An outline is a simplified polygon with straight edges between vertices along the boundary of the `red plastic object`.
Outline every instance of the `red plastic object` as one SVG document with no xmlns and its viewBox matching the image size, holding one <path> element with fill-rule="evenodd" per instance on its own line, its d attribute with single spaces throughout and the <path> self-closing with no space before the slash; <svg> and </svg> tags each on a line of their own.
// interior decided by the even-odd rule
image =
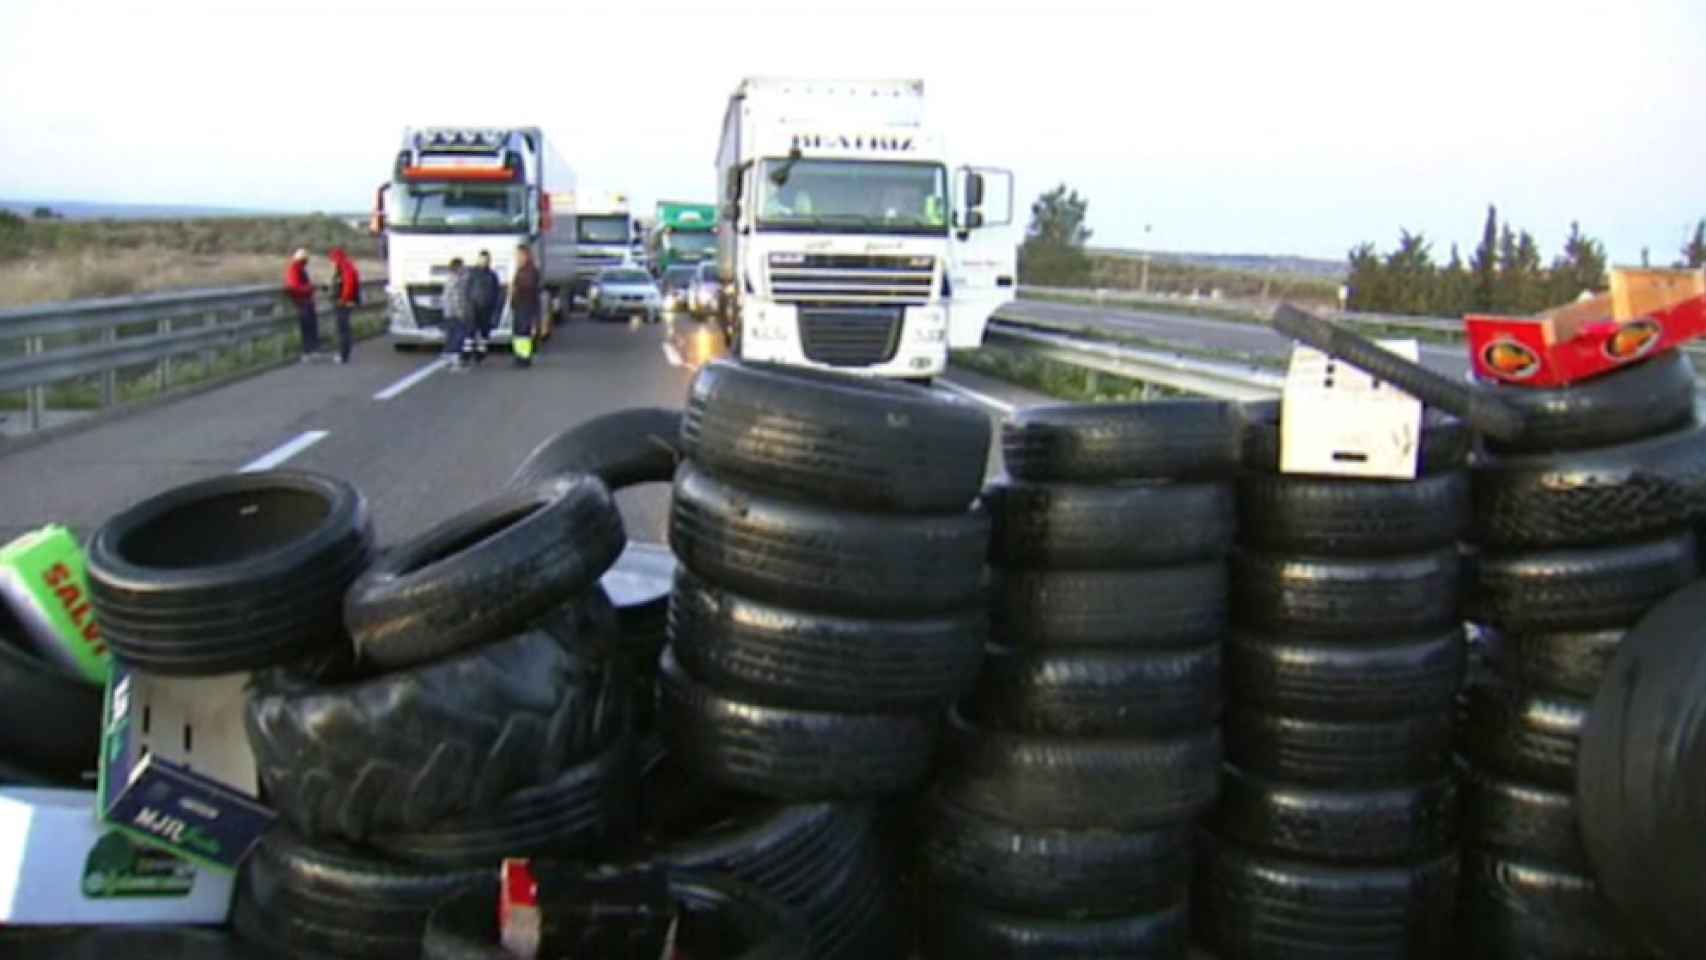
<svg viewBox="0 0 1706 960">
<path fill-rule="evenodd" d="M 1470 315 L 1465 318 L 1472 363 L 1477 377 L 1541 389 L 1557 387 L 1595 377 L 1706 334 L 1706 296 L 1695 296 L 1633 319 L 1621 322 L 1612 317 L 1609 297 L 1599 297 L 1537 317 Z"/>
</svg>

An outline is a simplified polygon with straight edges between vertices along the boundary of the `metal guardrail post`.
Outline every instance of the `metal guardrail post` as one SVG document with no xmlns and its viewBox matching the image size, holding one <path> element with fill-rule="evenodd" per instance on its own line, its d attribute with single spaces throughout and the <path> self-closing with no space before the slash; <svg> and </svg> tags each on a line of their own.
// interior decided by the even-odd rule
<svg viewBox="0 0 1706 960">
<path fill-rule="evenodd" d="M 26 390 L 26 421 L 28 430 L 32 432 L 41 429 L 42 421 L 46 406 L 46 385 L 36 385 Z M 26 356 L 39 356 L 44 352 L 43 337 L 33 336 L 26 339 L 25 350 Z"/>
<path fill-rule="evenodd" d="M 157 391 L 164 392 L 169 386 L 171 381 L 170 370 L 172 357 L 169 353 L 159 358 L 155 373 Z M 171 317 L 162 317 L 156 324 L 156 336 L 164 336 L 172 332 L 173 326 Z"/>
<path fill-rule="evenodd" d="M 100 399 L 100 405 L 103 410 L 113 406 L 117 396 L 117 373 L 116 369 L 109 368 L 101 374 Z M 101 340 L 103 345 L 111 346 L 117 342 L 117 327 L 109 327 L 102 331 Z"/>
</svg>

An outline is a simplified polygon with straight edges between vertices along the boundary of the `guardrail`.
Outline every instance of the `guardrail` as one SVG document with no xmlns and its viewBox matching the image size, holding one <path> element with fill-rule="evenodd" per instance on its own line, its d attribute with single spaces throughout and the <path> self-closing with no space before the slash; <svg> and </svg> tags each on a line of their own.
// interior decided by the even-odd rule
<svg viewBox="0 0 1706 960">
<path fill-rule="evenodd" d="M 1000 348 L 1021 350 L 1030 356 L 1179 390 L 1237 401 L 1259 400 L 1280 395 L 1285 377 L 1279 372 L 1254 364 L 1214 360 L 1182 353 L 1145 349 L 1083 338 L 995 318 L 986 329 L 985 343 Z"/>
<path fill-rule="evenodd" d="M 150 398 L 174 391 L 174 360 L 196 354 L 201 362 L 200 383 L 259 370 L 283 361 L 285 353 L 270 361 L 255 357 L 255 343 L 296 330 L 296 313 L 277 284 L 252 286 L 72 302 L 0 310 L 0 397 L 24 393 L 23 428 L 29 433 L 42 430 L 50 410 L 49 387 L 93 379 L 93 412 L 105 411 L 126 405 L 121 390 L 121 372 L 132 372 L 132 380 L 153 380 Z M 361 312 L 382 308 L 385 300 L 383 279 L 364 282 Z M 229 375 L 222 378 L 212 375 L 216 355 L 222 350 L 242 353 Z M 322 337 L 329 337 L 332 310 L 320 292 Z M 89 401 L 70 405 L 80 414 L 92 412 Z"/>
<path fill-rule="evenodd" d="M 1020 296 L 1028 294 L 1075 300 L 1096 305 L 1131 305 L 1162 309 L 1183 307 L 1243 314 L 1266 323 L 1271 318 L 1279 302 L 1171 295 L 1099 288 L 1063 288 L 1022 285 L 1017 289 Z M 1385 314 L 1351 311 L 1315 311 L 1326 319 L 1353 326 L 1369 326 L 1424 332 L 1438 336 L 1462 337 L 1463 326 L 1461 318 Z"/>
</svg>

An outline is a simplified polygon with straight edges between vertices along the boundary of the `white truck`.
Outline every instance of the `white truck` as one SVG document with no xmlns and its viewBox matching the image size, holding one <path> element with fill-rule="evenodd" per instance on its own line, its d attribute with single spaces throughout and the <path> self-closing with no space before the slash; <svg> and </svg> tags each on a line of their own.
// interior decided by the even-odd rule
<svg viewBox="0 0 1706 960">
<path fill-rule="evenodd" d="M 848 373 L 926 380 L 944 372 L 949 349 L 978 347 L 991 313 L 1015 295 L 1017 246 L 1012 231 L 1013 179 L 1007 170 L 952 165 L 939 132 L 926 122 L 922 80 L 829 81 L 749 78 L 742 81 L 728 102 L 717 161 L 719 212 L 718 267 L 725 291 L 718 311 L 734 354 L 743 359 L 836 369 Z"/>
<path fill-rule="evenodd" d="M 371 229 L 383 234 L 386 261 L 389 329 L 396 347 L 442 343 L 446 336 L 442 305 L 443 289 L 453 257 L 472 265 L 480 251 L 489 251 L 505 305 L 494 327 L 493 341 L 508 343 L 513 325 L 506 298 L 519 244 L 530 246 L 547 300 L 541 308 L 555 312 L 563 301 L 575 276 L 574 173 L 548 146 L 540 128 L 406 127 L 390 180 L 379 187 Z"/>
<path fill-rule="evenodd" d="M 641 235 L 636 230 L 627 195 L 622 193 L 614 193 L 603 196 L 582 196 L 575 201 L 576 268 L 570 302 L 584 302 L 589 287 L 599 272 L 607 268 L 633 264 L 634 247 Z"/>
</svg>

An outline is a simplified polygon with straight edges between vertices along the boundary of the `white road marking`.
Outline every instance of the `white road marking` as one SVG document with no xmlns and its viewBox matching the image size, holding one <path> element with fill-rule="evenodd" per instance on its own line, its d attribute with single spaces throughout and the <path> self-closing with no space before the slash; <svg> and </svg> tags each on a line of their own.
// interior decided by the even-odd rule
<svg viewBox="0 0 1706 960">
<path fill-rule="evenodd" d="M 388 401 L 449 365 L 449 360 L 441 358 L 419 369 L 373 395 L 373 399 L 377 401 Z"/>
<path fill-rule="evenodd" d="M 1016 412 L 1017 406 L 989 395 L 950 381 L 944 378 L 938 378 L 934 383 L 1007 415 L 1011 415 Z"/>
<path fill-rule="evenodd" d="M 661 345 L 662 350 L 667 360 L 672 366 L 679 367 L 685 366 L 684 361 L 677 348 L 670 341 L 664 341 Z"/>
<path fill-rule="evenodd" d="M 321 430 L 307 431 L 264 455 L 239 468 L 238 472 L 242 473 L 263 471 L 273 469 L 328 436 L 330 432 Z"/>
</svg>

